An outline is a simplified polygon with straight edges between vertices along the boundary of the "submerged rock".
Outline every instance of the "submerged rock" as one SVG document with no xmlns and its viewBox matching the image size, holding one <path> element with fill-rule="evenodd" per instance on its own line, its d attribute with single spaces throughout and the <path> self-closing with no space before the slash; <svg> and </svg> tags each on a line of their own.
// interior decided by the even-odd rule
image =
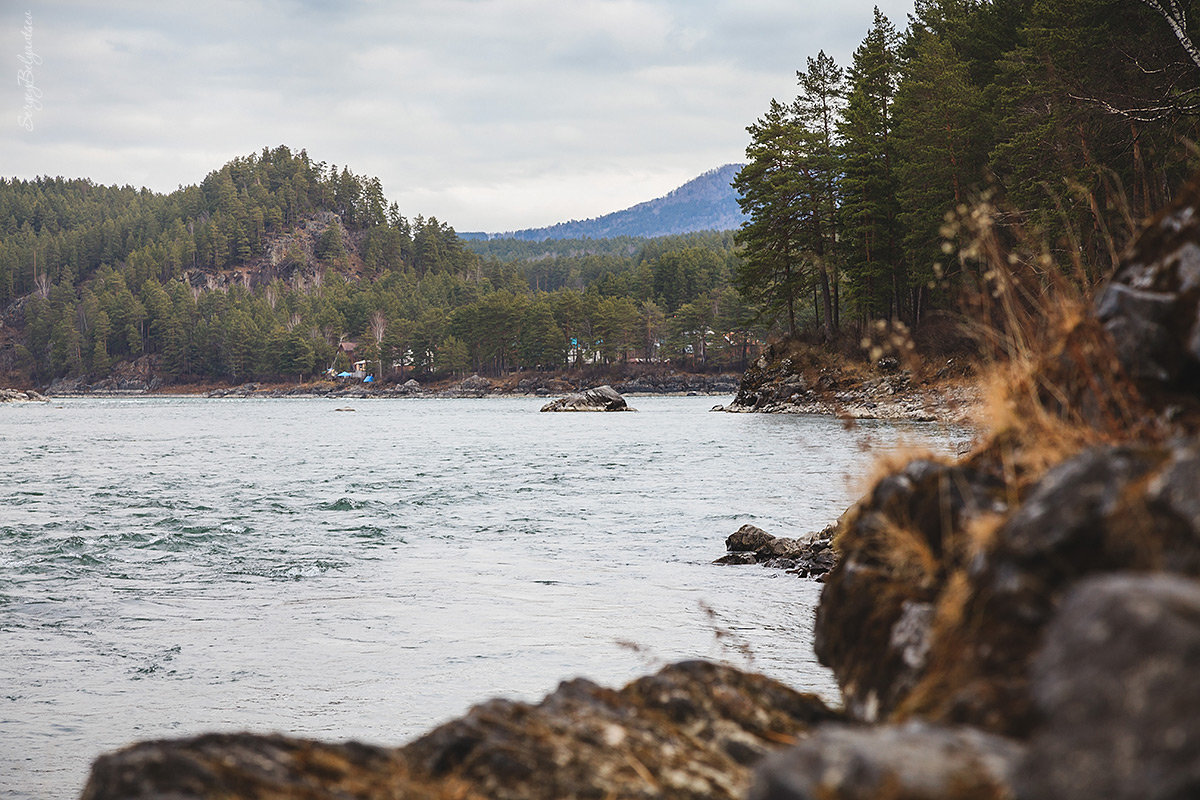
<svg viewBox="0 0 1200 800">
<path fill-rule="evenodd" d="M 552 401 L 541 408 L 543 412 L 578 411 L 630 411 L 635 410 L 628 406 L 624 398 L 610 386 L 604 385 L 596 388 L 589 389 L 581 393 L 573 394 Z"/>
<path fill-rule="evenodd" d="M 799 693 L 768 678 L 705 662 L 677 663 L 614 692 L 585 680 L 567 681 L 537 705 L 501 699 L 489 701 L 404 747 L 392 749 L 356 744 L 323 744 L 277 736 L 219 735 L 138 744 L 96 760 L 82 800 L 204 800 L 310 798 L 453 798 L 531 800 L 570 798 L 742 798 L 749 786 L 752 767 L 767 753 L 789 744 L 815 724 L 840 718 L 815 696 Z"/>
</svg>

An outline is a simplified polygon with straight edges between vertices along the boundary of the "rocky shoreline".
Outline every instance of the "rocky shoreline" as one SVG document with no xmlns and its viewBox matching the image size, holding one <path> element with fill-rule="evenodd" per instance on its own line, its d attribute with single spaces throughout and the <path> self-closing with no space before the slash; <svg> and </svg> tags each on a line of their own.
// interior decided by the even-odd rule
<svg viewBox="0 0 1200 800">
<path fill-rule="evenodd" d="M 746 370 L 733 402 L 712 410 L 739 413 L 771 413 L 828 415 L 851 419 L 876 419 L 967 424 L 974 418 L 980 402 L 978 383 L 967 378 L 922 380 L 892 357 L 882 358 L 865 370 L 852 370 L 836 363 L 811 363 L 819 359 L 805 359 L 796 346 L 785 342 L 772 345 Z M 952 359 L 942 368 L 942 372 L 954 372 Z"/>
<path fill-rule="evenodd" d="M 296 385 L 284 385 L 249 382 L 233 386 L 203 387 L 164 384 L 143 366 L 121 379 L 109 378 L 90 384 L 82 379 L 58 379 L 45 389 L 45 395 L 55 397 L 162 395 L 180 395 L 216 398 L 335 398 L 358 399 L 414 398 L 453 399 L 501 396 L 524 397 L 548 397 L 582 392 L 598 384 L 585 378 L 568 379 L 552 375 L 516 376 L 494 379 L 475 375 L 459 380 L 422 383 L 414 379 L 390 383 L 368 384 L 353 382 L 320 381 Z M 600 379 L 599 384 L 607 384 L 621 394 L 633 394 L 675 396 L 730 395 L 737 391 L 741 378 L 732 374 L 704 375 L 671 372 L 662 374 Z"/>
</svg>

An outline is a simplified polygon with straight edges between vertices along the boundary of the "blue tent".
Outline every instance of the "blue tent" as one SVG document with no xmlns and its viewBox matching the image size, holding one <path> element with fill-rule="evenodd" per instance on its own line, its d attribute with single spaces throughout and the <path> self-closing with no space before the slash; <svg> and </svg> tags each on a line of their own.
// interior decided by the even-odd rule
<svg viewBox="0 0 1200 800">
<path fill-rule="evenodd" d="M 374 382 L 374 377 L 370 375 L 369 375 L 364 379 L 364 383 Z"/>
<path fill-rule="evenodd" d="M 352 373 L 344 371 L 337 373 L 336 377 L 342 378 L 347 377 L 351 377 Z"/>
</svg>

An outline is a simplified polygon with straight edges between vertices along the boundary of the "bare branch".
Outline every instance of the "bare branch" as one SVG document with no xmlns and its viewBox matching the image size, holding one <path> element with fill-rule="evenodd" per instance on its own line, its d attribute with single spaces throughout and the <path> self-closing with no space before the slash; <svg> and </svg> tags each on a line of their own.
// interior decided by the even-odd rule
<svg viewBox="0 0 1200 800">
<path fill-rule="evenodd" d="M 1094 104 L 1100 106 L 1110 113 L 1137 121 L 1144 122 L 1154 122 L 1169 116 L 1179 114 L 1191 114 L 1200 112 L 1200 101 L 1195 101 L 1185 105 L 1171 103 L 1162 105 L 1137 108 L 1119 108 L 1105 99 L 1069 94 L 1070 99 Z"/>
<path fill-rule="evenodd" d="M 1175 0 L 1166 0 L 1165 3 L 1158 0 L 1139 0 L 1145 5 L 1163 17 L 1179 42 L 1195 66 L 1200 69 L 1200 51 L 1187 32 L 1187 23 L 1186 10 Z"/>
</svg>

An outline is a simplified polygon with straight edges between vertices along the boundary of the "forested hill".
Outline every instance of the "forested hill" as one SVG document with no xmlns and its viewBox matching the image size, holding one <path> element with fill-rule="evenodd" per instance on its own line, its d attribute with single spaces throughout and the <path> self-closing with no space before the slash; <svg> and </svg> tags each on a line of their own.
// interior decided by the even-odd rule
<svg viewBox="0 0 1200 800">
<path fill-rule="evenodd" d="M 702 231 L 724 231 L 738 229 L 745 219 L 737 200 L 737 194 L 731 185 L 742 165 L 729 164 L 705 173 L 661 197 L 593 219 L 564 222 L 548 227 L 496 234 L 462 233 L 464 240 L 507 238 L 529 241 L 540 241 L 548 239 L 599 239 L 621 237 L 655 237 Z"/>
<path fill-rule="evenodd" d="M 491 254 L 471 252 L 450 226 L 433 218 L 407 218 L 385 200 L 380 180 L 310 159 L 306 152 L 280 147 L 235 159 L 194 184 L 168 194 L 65 178 L 0 179 L 0 384 L 43 386 L 60 377 L 93 383 L 131 370 L 169 382 L 296 380 L 367 360 L 379 380 L 455 374 L 670 358 L 701 366 L 744 360 L 747 342 L 766 335 L 731 284 L 739 263 L 731 233 L 708 233 L 649 240 L 626 238 L 599 249 L 590 241 L 553 252 Z"/>
</svg>

